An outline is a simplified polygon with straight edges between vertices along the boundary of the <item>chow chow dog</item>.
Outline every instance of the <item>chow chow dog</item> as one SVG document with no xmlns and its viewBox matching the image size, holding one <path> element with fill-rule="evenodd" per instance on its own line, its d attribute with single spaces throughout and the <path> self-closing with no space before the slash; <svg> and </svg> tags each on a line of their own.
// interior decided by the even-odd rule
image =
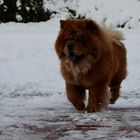
<svg viewBox="0 0 140 140">
<path fill-rule="evenodd" d="M 68 100 L 72 103 L 74 107 L 78 110 L 90 112 L 95 112 L 100 111 L 101 108 L 106 108 L 110 102 L 113 105 L 118 98 L 120 93 L 120 89 L 121 83 L 126 77 L 127 72 L 126 71 L 126 50 L 123 43 L 121 42 L 124 38 L 121 32 L 113 29 L 104 25 L 98 25 L 95 21 L 88 19 L 69 19 L 65 20 L 61 20 L 60 23 L 61 28 L 55 43 L 55 49 L 57 53 L 61 63 L 61 73 L 64 78 L 66 86 L 66 91 Z M 86 94 L 88 90 L 88 100 L 87 107 L 85 104 Z M 109 97 L 109 90 L 110 94 L 111 97 Z"/>
</svg>

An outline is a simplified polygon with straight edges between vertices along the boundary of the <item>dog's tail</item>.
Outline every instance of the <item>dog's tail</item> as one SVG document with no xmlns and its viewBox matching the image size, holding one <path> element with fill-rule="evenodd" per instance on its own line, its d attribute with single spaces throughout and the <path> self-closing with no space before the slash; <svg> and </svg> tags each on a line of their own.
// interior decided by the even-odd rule
<svg viewBox="0 0 140 140">
<path fill-rule="evenodd" d="M 102 24 L 101 27 L 103 29 L 105 36 L 106 36 L 112 40 L 110 41 L 117 43 L 119 45 L 123 43 L 121 41 L 125 39 L 123 33 L 120 31 L 114 29 L 114 28 L 110 26 L 108 27 L 104 24 Z"/>
</svg>

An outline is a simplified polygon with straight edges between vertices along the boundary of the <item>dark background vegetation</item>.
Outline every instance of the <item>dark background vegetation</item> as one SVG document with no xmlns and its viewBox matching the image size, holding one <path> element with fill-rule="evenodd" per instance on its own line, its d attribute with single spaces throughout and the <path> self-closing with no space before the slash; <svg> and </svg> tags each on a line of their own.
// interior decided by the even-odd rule
<svg viewBox="0 0 140 140">
<path fill-rule="evenodd" d="M 4 1 L 0 2 L 0 23 L 5 22 L 24 22 L 22 23 L 35 22 L 46 21 L 50 19 L 52 14 L 54 15 L 57 14 L 57 11 L 51 11 L 48 9 L 44 9 L 44 5 L 45 5 L 44 0 L 2 0 Z M 76 11 L 67 7 L 66 8 L 66 9 L 69 14 L 69 18 L 85 18 L 84 16 L 78 15 L 77 17 Z M 53 4 L 53 1 L 50 0 L 46 0 L 45 2 L 49 2 L 51 1 Z M 65 3 L 68 0 L 64 0 Z"/>
<path fill-rule="evenodd" d="M 53 12 L 48 11 L 50 10 L 46 10 L 42 7 L 44 6 L 43 0 L 20 0 L 20 5 L 18 0 L 2 0 L 4 1 L 0 3 L 0 22 L 7 22 L 11 21 L 18 22 L 23 22 L 25 23 L 30 22 L 34 22 L 45 21 L 49 20 L 51 15 Z"/>
</svg>

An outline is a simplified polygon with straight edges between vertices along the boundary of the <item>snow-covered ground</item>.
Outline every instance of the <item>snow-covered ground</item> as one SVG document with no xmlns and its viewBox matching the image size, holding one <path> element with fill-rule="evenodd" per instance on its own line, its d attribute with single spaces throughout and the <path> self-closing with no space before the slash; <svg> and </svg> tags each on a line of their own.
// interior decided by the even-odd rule
<svg viewBox="0 0 140 140">
<path fill-rule="evenodd" d="M 112 2 L 112 7 L 116 7 L 116 12 L 109 13 L 115 8 L 110 9 L 111 5 L 107 5 L 104 1 L 98 0 L 93 2 L 102 7 L 101 15 L 107 14 L 105 15 L 109 17 L 108 23 L 115 25 L 119 20 L 119 15 L 118 11 L 122 12 L 121 21 L 124 21 L 128 15 L 132 16 L 134 20 L 129 21 L 128 25 L 131 25 L 131 29 L 126 28 L 120 29 L 124 34 L 126 39 L 124 42 L 127 48 L 128 66 L 128 77 L 123 83 L 121 96 L 118 100 L 115 105 L 110 105 L 108 109 L 98 113 L 87 113 L 79 112 L 66 100 L 64 82 L 59 71 L 59 62 L 54 49 L 54 43 L 59 30 L 59 19 L 57 17 L 47 22 L 35 24 L 34 23 L 24 24 L 6 23 L 8 24 L 0 24 L 0 140 L 35 140 L 58 139 L 62 140 L 71 139 L 92 139 L 127 140 L 136 140 L 140 139 L 140 22 L 137 20 L 140 18 L 138 15 L 140 12 L 140 2 L 135 0 L 133 4 L 130 0 L 124 0 L 122 5 L 121 0 Z M 79 10 L 83 8 L 86 3 L 82 0 Z M 84 9 L 87 14 L 88 8 L 91 10 L 87 2 L 87 8 Z M 128 8 L 123 10 L 122 8 L 129 6 Z M 98 15 L 94 18 L 98 20 Z M 63 19 L 66 16 L 62 14 Z M 116 20 L 115 22 L 115 17 L 117 14 Z"/>
</svg>

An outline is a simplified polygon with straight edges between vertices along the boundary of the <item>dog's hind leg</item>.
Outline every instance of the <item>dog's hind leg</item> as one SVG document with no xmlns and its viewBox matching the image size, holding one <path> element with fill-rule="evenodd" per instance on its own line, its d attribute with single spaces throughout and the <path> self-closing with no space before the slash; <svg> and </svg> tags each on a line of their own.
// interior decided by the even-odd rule
<svg viewBox="0 0 140 140">
<path fill-rule="evenodd" d="M 110 89 L 111 94 L 110 103 L 113 104 L 114 104 L 116 100 L 117 100 L 120 95 L 120 93 L 121 83 L 124 78 L 119 75 L 117 75 L 111 80 Z"/>
</svg>

